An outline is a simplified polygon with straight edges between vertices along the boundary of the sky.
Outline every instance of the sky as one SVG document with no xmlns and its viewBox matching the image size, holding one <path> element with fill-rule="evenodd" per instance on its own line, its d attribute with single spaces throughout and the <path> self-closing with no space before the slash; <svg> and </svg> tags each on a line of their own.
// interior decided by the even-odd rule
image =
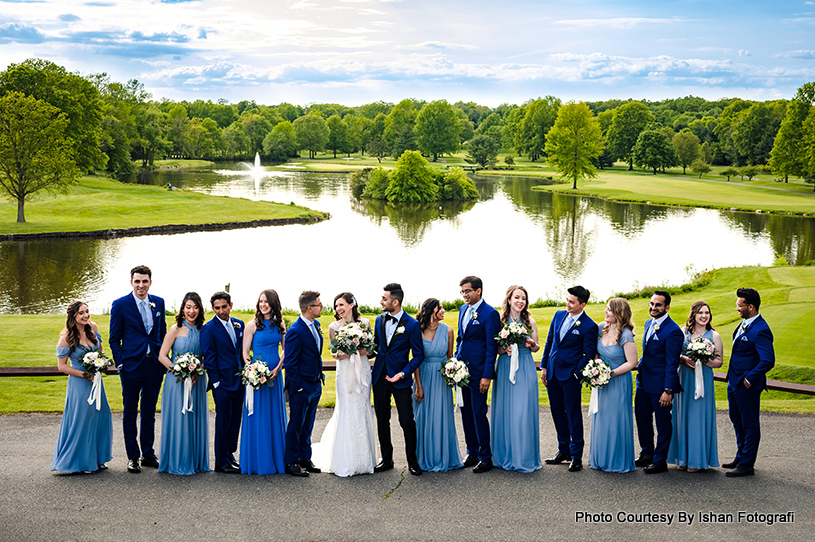
<svg viewBox="0 0 815 542">
<path fill-rule="evenodd" d="M 503 103 L 518 104 L 547 94 L 566 100 L 642 99 L 657 100 L 693 95 L 712 100 L 727 97 L 762 100 L 792 97 L 800 85 L 815 80 L 815 0 L 737 1 L 724 0 L 630 1 L 577 0 L 566 2 L 510 0 L 492 1 L 396 0 L 0 0 L 0 68 L 37 56 L 84 75 L 105 72 L 115 81 L 139 80 L 155 99 L 250 101 L 270 105 L 286 102 L 301 105 L 326 102 L 354 106 L 381 100 L 393 103 L 405 98 L 473 102 L 493 107 Z"/>
</svg>

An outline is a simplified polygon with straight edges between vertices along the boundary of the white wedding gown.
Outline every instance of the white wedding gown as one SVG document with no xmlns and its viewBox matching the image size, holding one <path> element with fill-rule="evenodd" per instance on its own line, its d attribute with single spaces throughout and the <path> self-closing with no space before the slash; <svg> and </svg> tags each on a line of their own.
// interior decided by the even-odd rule
<svg viewBox="0 0 815 542">
<path fill-rule="evenodd" d="M 373 473 L 376 462 L 375 431 L 373 413 L 370 400 L 371 392 L 371 369 L 367 356 L 357 356 L 337 360 L 336 381 L 336 399 L 334 412 L 321 436 L 320 442 L 313 445 L 312 460 L 317 467 L 343 477 L 359 474 Z M 335 331 L 345 323 L 337 320 L 328 326 Z M 369 321 L 363 319 L 364 324 Z"/>
</svg>

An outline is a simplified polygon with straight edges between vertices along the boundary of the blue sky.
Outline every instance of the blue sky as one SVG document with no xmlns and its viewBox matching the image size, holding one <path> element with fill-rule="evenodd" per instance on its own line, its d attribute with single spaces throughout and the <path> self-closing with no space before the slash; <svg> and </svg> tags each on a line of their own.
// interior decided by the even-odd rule
<svg viewBox="0 0 815 542">
<path fill-rule="evenodd" d="M 0 63 L 1 67 L 33 57 L 45 58 L 81 74 L 106 72 L 115 80 L 139 79 L 156 99 L 252 99 L 264 104 L 328 102 L 356 105 L 381 100 L 396 102 L 403 98 L 462 100 L 495 106 L 503 102 L 517 103 L 548 94 L 567 100 L 595 100 L 632 97 L 655 100 L 692 95 L 713 99 L 732 96 L 761 100 L 791 97 L 801 84 L 815 80 L 815 0 L 740 1 L 690 0 L 660 2 L 579 0 L 568 2 L 529 1 L 323 0 L 98 0 L 0 0 Z"/>
</svg>

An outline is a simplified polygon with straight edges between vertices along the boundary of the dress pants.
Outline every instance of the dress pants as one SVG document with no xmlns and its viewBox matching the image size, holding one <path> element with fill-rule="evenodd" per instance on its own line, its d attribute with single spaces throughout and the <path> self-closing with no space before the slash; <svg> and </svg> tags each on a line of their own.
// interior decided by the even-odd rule
<svg viewBox="0 0 815 542">
<path fill-rule="evenodd" d="M 672 417 L 672 406 L 663 407 L 658 404 L 662 393 L 656 394 L 648 393 L 637 387 L 634 408 L 640 446 L 642 454 L 653 456 L 653 464 L 666 464 L 668 451 L 673 432 Z M 652 415 L 656 422 L 657 434 L 656 447 L 654 443 L 654 430 L 652 420 Z"/>
<path fill-rule="evenodd" d="M 314 390 L 309 391 L 305 389 L 294 393 L 289 392 L 289 419 L 286 434 L 286 447 L 284 457 L 284 464 L 288 465 L 310 460 L 312 456 L 311 438 L 318 405 L 322 392 L 322 383 L 318 381 Z"/>
<path fill-rule="evenodd" d="M 742 383 L 734 387 L 728 382 L 727 392 L 730 419 L 734 426 L 737 442 L 737 450 L 736 459 L 739 465 L 752 468 L 755 464 L 760 438 L 759 410 L 760 402 L 760 390 L 753 386 L 748 388 Z"/>
<path fill-rule="evenodd" d="M 127 371 L 120 369 L 119 373 L 122 387 L 123 405 L 123 428 L 125 448 L 128 459 L 137 459 L 141 457 L 155 457 L 154 443 L 155 435 L 155 414 L 159 395 L 166 370 L 155 358 L 146 356 L 134 371 Z M 140 427 L 137 432 L 136 418 L 141 411 Z"/>
<path fill-rule="evenodd" d="M 563 381 L 555 379 L 549 380 L 546 388 L 550 403 L 550 408 L 557 435 L 559 453 L 568 455 L 575 459 L 582 459 L 584 447 L 584 439 L 581 400 L 581 382 L 574 377 Z"/>
<path fill-rule="evenodd" d="M 481 461 L 491 461 L 492 456 L 490 444 L 490 428 L 488 420 L 487 394 L 480 393 L 480 379 L 472 378 L 469 385 L 462 387 L 464 405 L 461 409 L 462 424 L 465 435 L 465 441 L 468 455 L 476 457 Z"/>
<path fill-rule="evenodd" d="M 412 397 L 412 387 L 396 388 L 393 383 L 386 381 L 387 372 L 384 367 L 377 382 L 373 386 L 374 411 L 376 415 L 377 429 L 382 461 L 393 462 L 393 447 L 391 439 L 390 424 L 391 410 L 390 399 L 392 395 L 396 406 L 400 425 L 403 431 L 408 465 L 418 465 L 416 425 L 413 412 Z"/>
<path fill-rule="evenodd" d="M 223 467 L 236 460 L 234 454 L 238 447 L 238 440 L 245 396 L 245 386 L 238 386 L 237 390 L 227 391 L 220 387 L 211 389 L 216 411 L 214 446 L 216 467 Z"/>
</svg>

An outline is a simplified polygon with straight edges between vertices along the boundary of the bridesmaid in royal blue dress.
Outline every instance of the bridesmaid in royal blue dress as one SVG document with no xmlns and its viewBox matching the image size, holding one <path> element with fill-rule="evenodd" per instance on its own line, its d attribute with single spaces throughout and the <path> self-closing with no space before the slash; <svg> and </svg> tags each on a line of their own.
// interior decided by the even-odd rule
<svg viewBox="0 0 815 542">
<path fill-rule="evenodd" d="M 284 472 L 285 437 L 287 422 L 283 381 L 277 379 L 283 365 L 283 360 L 280 355 L 280 349 L 285 330 L 279 297 L 275 290 L 267 289 L 259 295 L 254 319 L 247 324 L 244 334 L 243 345 L 243 358 L 246 363 L 258 360 L 265 362 L 271 370 L 273 386 L 264 385 L 253 392 L 253 414 L 249 416 L 248 409 L 244 406 L 242 421 L 240 449 L 240 459 L 241 473 L 266 475 Z"/>
<path fill-rule="evenodd" d="M 635 471 L 632 393 L 632 369 L 638 365 L 636 346 L 634 340 L 630 306 L 624 298 L 614 298 L 609 300 L 605 312 L 605 321 L 599 324 L 599 332 L 597 354 L 613 369 L 612 377 L 608 384 L 598 390 L 598 412 L 591 415 L 591 423 L 589 461 L 591 468 L 608 472 L 628 472 Z"/>
<path fill-rule="evenodd" d="M 186 475 L 210 471 L 209 462 L 209 446 L 207 382 L 206 374 L 191 377 L 191 410 L 184 411 L 184 381 L 176 382 L 177 378 L 170 370 L 172 363 L 168 355 L 172 349 L 173 361 L 183 354 L 189 352 L 201 357 L 199 331 L 204 322 L 204 309 L 200 296 L 194 292 L 188 292 L 182 301 L 181 310 L 176 317 L 176 323 L 169 328 L 163 342 L 159 355 L 159 361 L 168 369 L 163 386 L 161 417 L 162 422 L 159 461 L 159 471 L 178 475 Z"/>
<path fill-rule="evenodd" d="M 430 298 L 424 302 L 416 318 L 421 325 L 424 351 L 424 360 L 414 375 L 414 395 L 413 408 L 417 431 L 417 455 L 420 467 L 425 471 L 440 472 L 463 467 L 456 433 L 452 389 L 445 384 L 440 373 L 441 364 L 452 357 L 454 349 L 453 329 L 442 322 L 445 312 L 438 299 Z"/>
<path fill-rule="evenodd" d="M 685 334 L 684 347 L 679 368 L 679 377 L 683 390 L 674 397 L 673 414 L 673 432 L 667 459 L 668 463 L 677 464 L 680 470 L 692 472 L 720 466 L 718 459 L 716 416 L 713 368 L 721 367 L 723 363 L 722 357 L 723 347 L 721 336 L 711 326 L 712 315 L 708 304 L 703 301 L 696 301 L 692 306 L 686 325 L 683 330 Z M 703 391 L 697 398 L 696 377 L 696 364 L 687 355 L 687 346 L 690 341 L 701 336 L 712 341 L 716 352 L 715 358 L 706 364 L 699 363 L 703 386 Z"/>
<path fill-rule="evenodd" d="M 513 345 L 505 350 L 500 348 L 495 379 L 493 383 L 491 411 L 491 446 L 494 465 L 503 469 L 524 472 L 532 472 L 541 468 L 540 449 L 539 398 L 537 373 L 532 354 L 540 349 L 536 322 L 528 313 L 528 291 L 522 286 L 511 286 L 507 291 L 503 305 L 501 318 L 504 325 L 511 321 L 522 323 L 531 332 L 524 345 Z M 518 366 L 514 369 L 511 360 L 513 348 L 518 348 Z"/>
<path fill-rule="evenodd" d="M 101 337 L 96 324 L 90 321 L 90 313 L 87 305 L 80 301 L 74 301 L 67 308 L 66 328 L 61 332 L 57 346 L 58 370 L 68 375 L 65 406 L 54 454 L 51 470 L 69 473 L 89 473 L 108 468 L 105 463 L 112 459 L 112 417 L 105 391 L 102 386 L 100 408 L 87 402 L 92 388 L 92 378 L 87 374 L 79 361 L 86 353 L 92 350 L 103 352 Z"/>
</svg>

